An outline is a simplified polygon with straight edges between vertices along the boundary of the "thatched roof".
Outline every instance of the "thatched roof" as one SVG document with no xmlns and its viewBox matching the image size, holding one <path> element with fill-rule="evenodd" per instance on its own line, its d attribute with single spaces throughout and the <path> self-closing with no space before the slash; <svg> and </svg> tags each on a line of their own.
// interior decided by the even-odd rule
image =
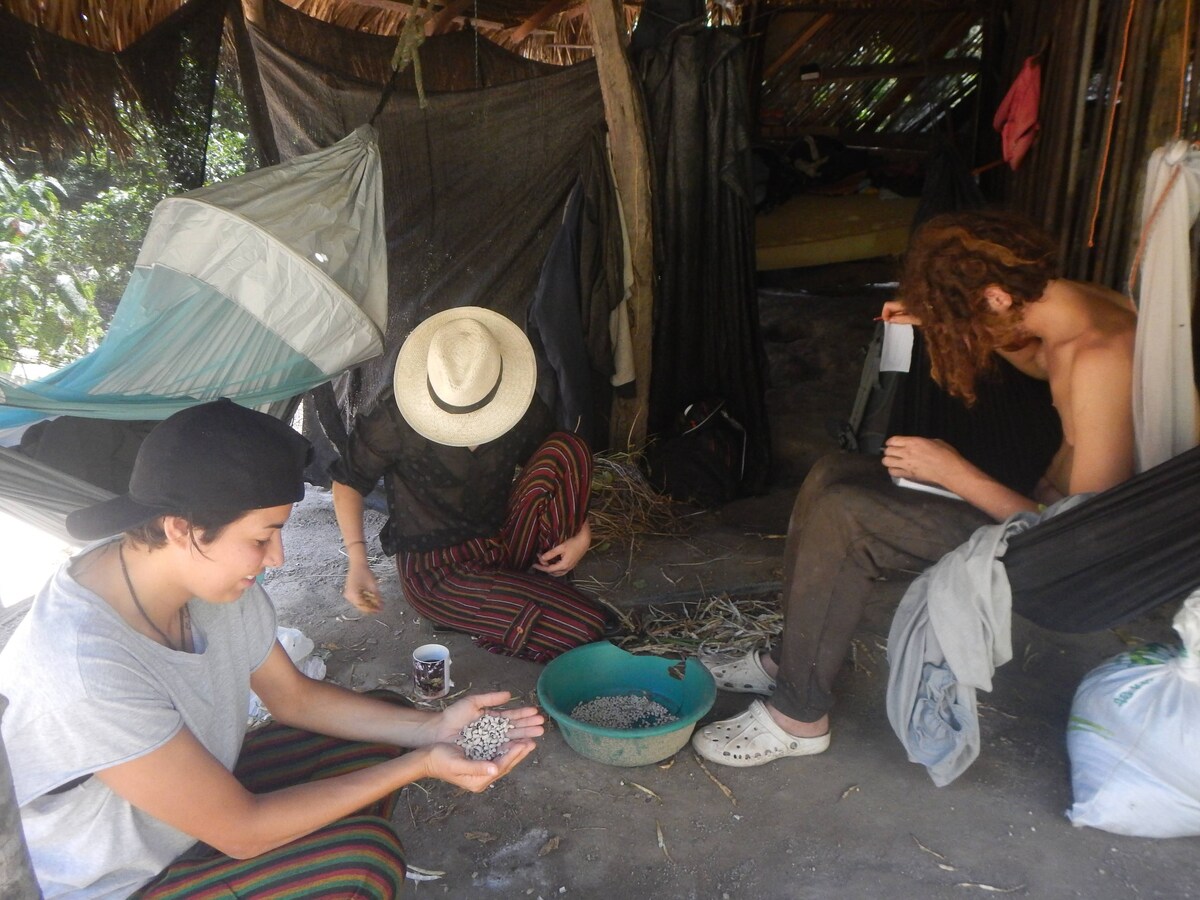
<svg viewBox="0 0 1200 900">
<path fill-rule="evenodd" d="M 816 130 L 847 135 L 919 132 L 967 96 L 976 85 L 981 49 L 981 22 L 996 0 L 844 0 L 752 0 L 744 3 L 708 0 L 709 22 L 739 26 L 749 35 L 753 66 L 762 74 L 755 86 L 764 137 L 783 137 Z M 592 56 L 590 27 L 585 0 L 306 0 L 284 0 L 290 6 L 314 18 L 352 30 L 396 36 L 414 7 L 426 17 L 426 35 L 470 27 L 500 45 L 535 60 L 566 65 Z M 188 4 L 188 0 L 54 0 L 0 0 L 0 7 L 19 20 L 80 47 L 117 55 L 135 48 L 142 37 Z M 632 27 L 642 7 L 642 0 L 624 2 L 627 23 Z M 247 18 L 253 21 L 258 0 L 242 0 Z M 108 132 L 108 124 L 91 115 L 92 125 Z M 87 85 L 75 86 L 87 96 Z"/>
<path fill-rule="evenodd" d="M 580 52 L 590 56 L 590 36 L 579 29 L 587 19 L 582 0 L 417 0 L 411 3 L 400 0 L 285 0 L 288 5 L 314 18 L 349 29 L 384 35 L 396 35 L 414 7 L 429 17 L 425 32 L 432 34 L 471 26 L 501 45 L 535 56 L 562 63 L 577 61 Z M 17 18 L 57 36 L 95 50 L 115 53 L 129 49 L 145 34 L 187 4 L 188 0 L 145 0 L 141 2 L 112 2 L 108 0 L 1 0 L 0 7 Z M 254 20 L 255 0 L 243 2 L 247 17 Z M 628 4 L 634 11 L 641 3 Z"/>
<path fill-rule="evenodd" d="M 1199 34 L 1191 0 L 1162 0 L 1154 5 L 1128 0 L 800 0 L 706 0 L 709 23 L 733 25 L 745 35 L 756 137 L 790 142 L 804 134 L 829 134 L 853 145 L 926 150 L 933 131 L 956 133 L 969 164 L 986 167 L 999 159 L 999 145 L 990 118 L 1026 56 L 1042 53 L 1045 69 L 1039 142 L 1020 173 L 997 167 L 983 176 L 989 197 L 1007 198 L 1061 235 L 1070 273 L 1116 283 L 1128 256 L 1140 187 L 1140 170 L 1151 149 L 1173 134 L 1194 139 L 1200 126 L 1200 80 L 1194 77 Z M 200 93 L 193 66 L 178 59 L 198 60 L 211 49 L 213 16 L 224 14 L 226 0 L 0 0 L 0 65 L 22 71 L 0 78 L 0 155 L 36 150 L 46 159 L 72 152 L 102 134 L 119 151 L 130 144 L 125 100 L 145 110 L 156 129 L 170 128 L 180 106 L 168 103 L 182 88 Z M 467 28 L 532 60 L 566 65 L 593 55 L 586 0 L 281 0 L 308 16 L 352 30 L 395 36 L 415 7 L 422 10 L 426 35 Z M 155 48 L 150 39 L 183 18 L 190 22 Z M 623 0 L 627 25 L 635 23 L 645 0 Z M 263 0 L 241 0 L 250 22 Z M 33 25 L 34 44 L 19 43 Z"/>
</svg>

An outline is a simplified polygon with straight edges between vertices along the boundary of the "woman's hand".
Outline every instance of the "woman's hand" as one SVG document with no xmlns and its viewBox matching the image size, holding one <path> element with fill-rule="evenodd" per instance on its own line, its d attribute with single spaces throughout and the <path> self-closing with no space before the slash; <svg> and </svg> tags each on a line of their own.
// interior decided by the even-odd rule
<svg viewBox="0 0 1200 900">
<path fill-rule="evenodd" d="M 509 709 L 493 709 L 513 698 L 510 692 L 502 691 L 468 696 L 456 702 L 431 719 L 426 729 L 427 739 L 422 740 L 422 744 L 448 743 L 453 744 L 464 727 L 486 713 L 507 718 L 510 723 L 509 737 L 510 741 L 534 738 L 543 735 L 545 718 L 535 707 L 524 707 Z"/>
<path fill-rule="evenodd" d="M 506 775 L 534 749 L 534 741 L 529 739 L 508 742 L 501 756 L 489 761 L 469 760 L 461 748 L 453 744 L 439 743 L 415 752 L 425 754 L 425 769 L 426 775 L 473 792 L 481 792 Z"/>
<path fill-rule="evenodd" d="M 348 570 L 343 592 L 344 598 L 354 607 L 365 614 L 374 614 L 382 611 L 383 605 L 380 595 L 378 581 L 367 563 L 351 560 Z"/>
<path fill-rule="evenodd" d="M 893 324 L 905 324 L 918 326 L 922 323 L 916 316 L 908 313 L 902 300 L 890 300 L 885 302 L 879 318 L 886 323 Z"/>
<path fill-rule="evenodd" d="M 936 484 L 955 492 L 962 476 L 971 466 L 951 445 L 941 440 L 910 436 L 893 436 L 884 443 L 883 464 L 892 477 L 903 477 L 912 480 Z"/>
<path fill-rule="evenodd" d="M 538 562 L 531 567 L 536 570 L 554 576 L 562 576 L 573 570 L 590 548 L 591 540 L 590 524 L 585 520 L 583 526 L 577 534 L 538 556 Z"/>
<path fill-rule="evenodd" d="M 510 771 L 535 748 L 534 738 L 544 734 L 544 718 L 534 706 L 511 709 L 494 709 L 498 705 L 511 700 L 511 692 L 492 692 L 466 697 L 453 704 L 431 719 L 426 729 L 429 741 L 421 750 L 426 753 L 426 770 L 428 775 L 475 792 L 481 791 Z M 468 760 L 455 742 L 463 728 L 487 712 L 510 720 L 510 727 L 502 755 L 491 761 Z"/>
</svg>

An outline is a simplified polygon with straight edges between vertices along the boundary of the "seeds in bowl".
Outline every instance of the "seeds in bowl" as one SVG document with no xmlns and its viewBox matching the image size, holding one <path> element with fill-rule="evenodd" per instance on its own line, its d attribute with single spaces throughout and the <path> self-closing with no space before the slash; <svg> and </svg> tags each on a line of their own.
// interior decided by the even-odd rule
<svg viewBox="0 0 1200 900">
<path fill-rule="evenodd" d="M 598 697 L 578 704 L 571 710 L 570 717 L 579 722 L 598 727 L 626 730 L 646 728 L 667 724 L 678 721 L 678 717 L 660 703 L 643 694 L 628 694 Z"/>
</svg>

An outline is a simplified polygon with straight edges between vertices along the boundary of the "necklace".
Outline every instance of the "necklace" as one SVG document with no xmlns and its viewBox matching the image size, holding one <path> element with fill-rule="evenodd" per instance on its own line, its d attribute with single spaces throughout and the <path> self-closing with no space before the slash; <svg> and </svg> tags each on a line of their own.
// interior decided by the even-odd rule
<svg viewBox="0 0 1200 900">
<path fill-rule="evenodd" d="M 139 613 L 169 648 L 173 650 L 184 651 L 186 647 L 188 630 L 190 626 L 190 616 L 186 604 L 180 609 L 179 614 L 181 641 L 180 646 L 176 647 L 171 639 L 150 617 L 141 603 L 132 583 L 123 554 L 123 542 L 117 546 L 120 566 L 128 591 Z"/>
</svg>

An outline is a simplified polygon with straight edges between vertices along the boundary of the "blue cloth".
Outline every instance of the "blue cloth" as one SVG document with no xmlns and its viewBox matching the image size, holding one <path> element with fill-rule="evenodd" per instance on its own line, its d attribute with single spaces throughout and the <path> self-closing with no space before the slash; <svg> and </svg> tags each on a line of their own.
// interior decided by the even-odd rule
<svg viewBox="0 0 1200 900">
<path fill-rule="evenodd" d="M 181 409 L 224 396 L 252 408 L 299 394 L 329 378 L 324 372 L 239 305 L 196 278 L 159 266 L 136 268 L 103 342 L 90 354 L 36 382 L 20 385 L 0 376 L 0 393 L 5 404 L 23 409 L 0 409 L 0 429 L 18 426 L 50 415 L 69 414 L 115 419 L 161 419 Z"/>
</svg>

